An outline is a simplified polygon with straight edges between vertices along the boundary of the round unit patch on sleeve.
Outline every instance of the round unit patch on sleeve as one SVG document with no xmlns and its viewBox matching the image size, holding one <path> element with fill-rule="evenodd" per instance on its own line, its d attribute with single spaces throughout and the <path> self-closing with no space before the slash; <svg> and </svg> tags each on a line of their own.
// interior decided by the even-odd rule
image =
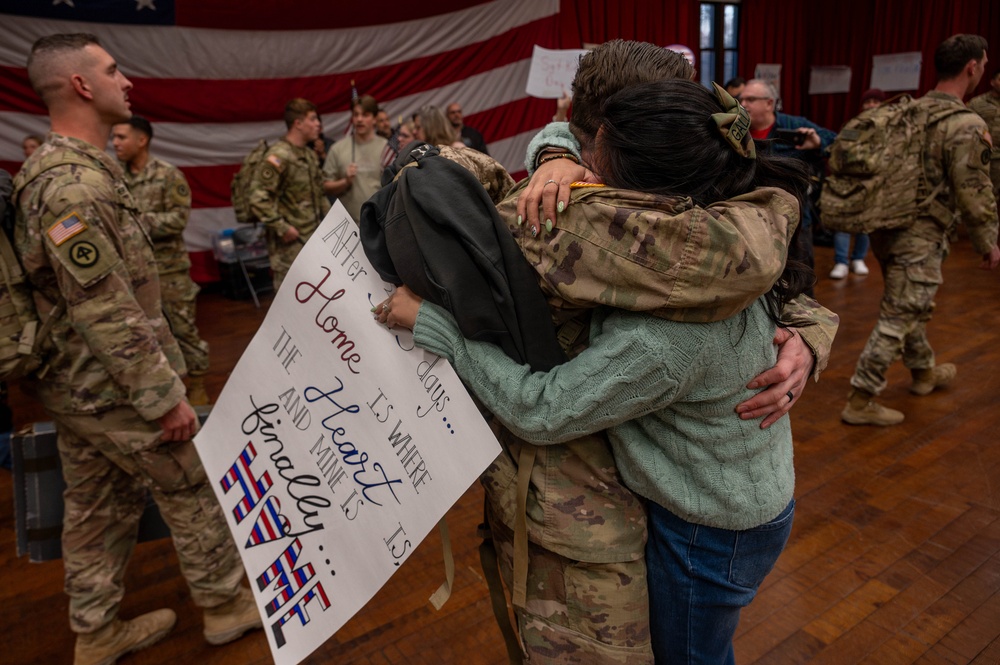
<svg viewBox="0 0 1000 665">
<path fill-rule="evenodd" d="M 80 240 L 71 245 L 69 249 L 69 259 L 75 265 L 81 268 L 89 268 L 97 264 L 100 258 L 100 252 L 95 244 L 85 240 Z"/>
</svg>

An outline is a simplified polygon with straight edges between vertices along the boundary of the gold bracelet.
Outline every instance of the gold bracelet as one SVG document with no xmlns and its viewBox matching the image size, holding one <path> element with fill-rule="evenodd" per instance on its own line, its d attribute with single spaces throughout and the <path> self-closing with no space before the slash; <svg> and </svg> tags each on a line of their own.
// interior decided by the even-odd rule
<svg viewBox="0 0 1000 665">
<path fill-rule="evenodd" d="M 571 153 L 559 153 L 557 154 L 545 155 L 538 160 L 538 165 L 540 166 L 545 163 L 557 159 L 568 159 L 579 165 L 579 160 L 576 156 Z"/>
</svg>

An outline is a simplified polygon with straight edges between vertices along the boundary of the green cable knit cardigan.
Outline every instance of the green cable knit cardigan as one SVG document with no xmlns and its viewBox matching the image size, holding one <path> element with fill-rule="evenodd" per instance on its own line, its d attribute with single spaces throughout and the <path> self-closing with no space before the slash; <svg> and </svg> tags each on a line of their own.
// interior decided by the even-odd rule
<svg viewBox="0 0 1000 665">
<path fill-rule="evenodd" d="M 745 530 L 766 523 L 778 515 L 792 499 L 794 484 L 792 439 L 788 417 L 763 430 L 757 420 L 742 420 L 735 414 L 735 406 L 752 395 L 745 384 L 776 361 L 773 326 L 761 299 L 741 314 L 715 323 L 682 323 L 621 310 L 597 309 L 592 317 L 591 346 L 575 358 L 546 373 L 531 373 L 529 366 L 520 366 L 493 345 L 463 339 L 450 313 L 425 301 L 420 309 L 414 331 L 415 343 L 448 359 L 475 394 L 517 436 L 540 445 L 567 441 L 585 433 L 607 429 L 618 466 L 627 487 L 689 522 L 732 530 Z"/>
</svg>

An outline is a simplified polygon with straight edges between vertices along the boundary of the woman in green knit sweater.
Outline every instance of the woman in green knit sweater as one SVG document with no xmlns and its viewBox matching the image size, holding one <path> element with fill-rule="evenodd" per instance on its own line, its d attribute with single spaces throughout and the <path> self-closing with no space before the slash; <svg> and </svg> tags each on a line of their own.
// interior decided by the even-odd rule
<svg viewBox="0 0 1000 665">
<path fill-rule="evenodd" d="M 450 313 L 418 298 L 403 286 L 376 312 L 380 321 L 412 327 L 417 345 L 447 358 L 484 404 L 518 437 L 541 444 L 562 442 L 607 428 L 621 476 L 632 490 L 647 499 L 649 536 L 646 549 L 653 649 L 659 663 L 734 663 L 732 643 L 741 608 L 748 605 L 785 545 L 792 524 L 794 476 L 790 424 L 785 418 L 767 429 L 732 416 L 737 404 L 751 396 L 746 384 L 775 361 L 774 333 L 779 305 L 799 294 L 813 277 L 804 266 L 790 265 L 772 291 L 735 317 L 712 323 L 682 323 L 633 312 L 603 308 L 593 313 L 590 347 L 574 359 L 546 373 L 531 373 L 527 366 L 519 366 L 495 346 L 463 339 Z M 672 80 L 631 87 L 607 99 L 592 168 L 611 186 L 692 198 L 697 205 L 737 196 L 763 185 L 783 181 L 788 189 L 802 192 L 801 175 L 783 161 L 756 156 L 744 111 L 722 92 L 714 96 L 695 83 Z"/>
</svg>

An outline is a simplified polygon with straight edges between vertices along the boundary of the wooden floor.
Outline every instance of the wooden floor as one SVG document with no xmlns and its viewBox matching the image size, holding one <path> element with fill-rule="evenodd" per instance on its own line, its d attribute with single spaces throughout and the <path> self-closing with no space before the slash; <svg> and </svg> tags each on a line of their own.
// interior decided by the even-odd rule
<svg viewBox="0 0 1000 665">
<path fill-rule="evenodd" d="M 954 387 L 924 398 L 907 393 L 908 375 L 900 365 L 893 368 L 884 402 L 907 413 L 907 422 L 894 428 L 849 427 L 839 420 L 853 366 L 875 319 L 882 281 L 871 258 L 872 275 L 833 282 L 825 278 L 832 264 L 832 250 L 817 248 L 818 298 L 841 315 L 842 323 L 830 366 L 819 384 L 810 384 L 792 415 L 796 444 L 797 509 L 791 541 L 753 604 L 745 611 L 737 633 L 736 650 L 739 663 L 893 663 L 1000 663 L 1000 303 L 1000 272 L 983 272 L 967 241 L 961 240 L 948 261 L 930 336 L 942 361 L 953 361 L 960 369 Z M 454 595 L 439 613 L 426 600 L 442 580 L 439 537 L 434 531 L 401 570 L 367 606 L 307 662 L 314 663 L 501 664 L 506 662 L 479 567 L 474 530 L 481 513 L 481 489 L 472 487 L 448 515 L 457 562 Z M 15 557 L 9 472 L 0 473 L 0 663 L 70 663 L 74 638 L 67 626 L 61 561 L 35 565 Z M 201 617 L 187 595 L 169 540 L 139 546 L 129 569 L 123 615 L 127 617 L 167 605 L 179 613 L 178 627 L 160 645 L 121 660 L 129 664 L 207 663 L 248 664 L 271 662 L 266 642 L 260 631 L 225 647 L 208 647 L 201 638 Z M 252 305 L 207 293 L 200 298 L 199 325 L 212 346 L 211 393 L 216 394 L 264 314 Z M 19 423 L 44 417 L 16 388 L 12 398 Z"/>
</svg>

